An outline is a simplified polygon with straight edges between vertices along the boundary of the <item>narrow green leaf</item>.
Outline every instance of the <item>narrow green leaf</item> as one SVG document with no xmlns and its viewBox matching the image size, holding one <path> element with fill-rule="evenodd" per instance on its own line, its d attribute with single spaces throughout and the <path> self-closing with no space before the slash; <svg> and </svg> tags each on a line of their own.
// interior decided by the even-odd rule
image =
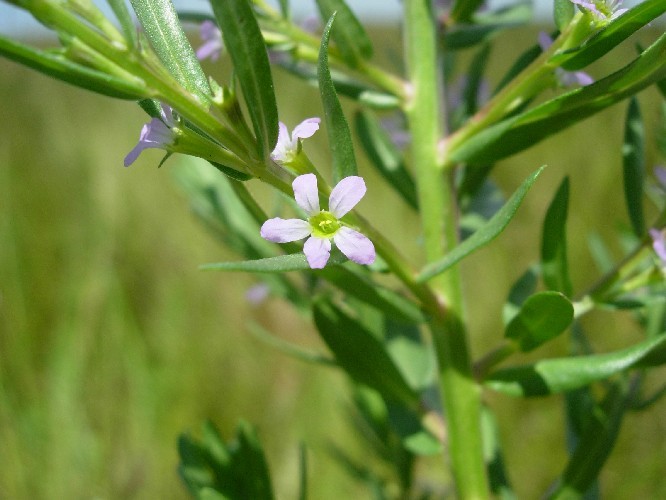
<svg viewBox="0 0 666 500">
<path fill-rule="evenodd" d="M 624 142 L 622 149 L 623 161 L 623 174 L 625 199 L 632 228 L 636 236 L 640 238 L 645 235 L 645 222 L 642 203 L 643 199 L 643 188 L 645 176 L 645 130 L 637 98 L 633 97 L 630 101 L 626 118 Z"/>
<path fill-rule="evenodd" d="M 378 391 L 386 399 L 400 402 L 412 408 L 418 403 L 418 395 L 409 386 L 379 340 L 371 333 L 361 326 L 354 320 L 328 301 L 321 300 L 315 303 L 314 312 L 314 320 L 321 337 L 333 353 L 338 363 L 351 378 Z"/>
<path fill-rule="evenodd" d="M 452 20 L 459 24 L 469 23 L 472 19 L 473 15 L 483 2 L 483 0 L 455 0 L 451 9 L 450 16 L 451 20 Z"/>
<path fill-rule="evenodd" d="M 450 151 L 451 162 L 481 164 L 494 162 L 528 148 L 542 140 L 636 93 L 654 83 L 666 77 L 666 34 L 663 34 L 654 44 L 628 65 L 609 76 L 590 85 L 569 92 L 525 112 L 505 120 L 484 130 Z"/>
<path fill-rule="evenodd" d="M 288 20 L 290 17 L 290 11 L 289 0 L 279 0 L 279 3 L 281 11 L 283 18 Z"/>
<path fill-rule="evenodd" d="M 526 397 L 543 396 L 573 390 L 610 377 L 616 374 L 632 368 L 663 361 L 663 356 L 666 351 L 666 334 L 659 337 L 649 339 L 622 350 L 609 353 L 542 360 L 530 365 L 512 367 L 498 370 L 488 376 L 485 383 L 489 388 L 509 395 Z"/>
<path fill-rule="evenodd" d="M 251 321 L 247 326 L 248 332 L 256 338 L 284 354 L 300 361 L 317 365 L 333 367 L 338 366 L 332 358 L 331 358 L 309 350 L 280 338 L 274 335 L 257 323 Z"/>
<path fill-rule="evenodd" d="M 541 253 L 541 268 L 543 280 L 547 288 L 551 290 L 559 291 L 570 297 L 572 293 L 572 285 L 569 277 L 566 242 L 566 223 L 568 211 L 569 187 L 569 180 L 567 176 L 561 184 L 547 211 L 543 226 Z"/>
<path fill-rule="evenodd" d="M 416 279 L 420 282 L 424 282 L 443 272 L 467 256 L 485 246 L 498 236 L 507 226 L 516 213 L 527 193 L 545 167 L 542 166 L 524 181 L 503 207 L 488 221 L 478 230 L 451 251 L 442 259 L 425 266 Z"/>
<path fill-rule="evenodd" d="M 516 341 L 523 352 L 528 352 L 555 338 L 565 331 L 573 321 L 574 313 L 573 305 L 565 296 L 558 292 L 547 291 L 538 293 L 531 296 L 524 302 L 516 315 L 509 323 L 505 332 L 505 337 Z"/>
<path fill-rule="evenodd" d="M 324 117 L 326 124 L 333 165 L 332 167 L 334 184 L 348 176 L 357 175 L 357 167 L 353 149 L 352 139 L 348 124 L 339 101 L 328 67 L 328 47 L 332 26 L 336 16 L 333 13 L 324 30 L 319 54 L 318 69 L 319 86 L 324 112 Z"/>
<path fill-rule="evenodd" d="M 72 62 L 61 54 L 37 50 L 31 47 L 4 37 L 0 36 L 0 55 L 59 80 L 100 94 L 120 99 L 137 100 L 148 97 L 151 91 L 140 80 L 130 81 L 108 75 Z"/>
<path fill-rule="evenodd" d="M 555 23 L 559 31 L 563 31 L 572 19 L 575 13 L 575 7 L 571 0 L 554 0 L 554 17 Z"/>
<path fill-rule="evenodd" d="M 268 56 L 261 31 L 248 0 L 213 0 L 211 4 L 224 38 L 225 46 L 230 54 L 249 112 L 257 139 L 257 150 L 261 158 L 267 160 L 277 141 L 278 131 L 278 115 L 273 83 Z"/>
<path fill-rule="evenodd" d="M 515 500 L 516 497 L 513 491 L 507 474 L 503 455 L 500 442 L 500 435 L 498 423 L 491 409 L 485 405 L 482 406 L 481 421 L 481 430 L 483 435 L 484 451 L 484 458 L 487 465 L 491 491 L 495 498 L 502 500 Z"/>
<path fill-rule="evenodd" d="M 237 427 L 237 446 L 235 450 L 232 473 L 236 480 L 237 484 L 234 492 L 225 496 L 232 498 L 241 498 L 270 500 L 274 499 L 270 475 L 264 452 L 254 428 L 242 420 Z"/>
<path fill-rule="evenodd" d="M 369 111 L 359 111 L 355 116 L 355 126 L 357 134 L 369 158 L 378 171 L 386 180 L 404 199 L 412 208 L 417 209 L 418 205 L 415 183 L 411 175 L 407 170 L 401 154 L 374 116 Z"/>
<path fill-rule="evenodd" d="M 107 0 L 107 2 L 113 11 L 121 26 L 125 38 L 131 47 L 137 47 L 137 30 L 125 0 Z"/>
<path fill-rule="evenodd" d="M 135 12 L 147 36 L 161 61 L 178 82 L 186 89 L 206 101 L 210 100 L 211 91 L 207 79 L 193 50 L 182 29 L 181 24 L 171 0 L 130 0 Z"/>
<path fill-rule="evenodd" d="M 267 273 L 277 273 L 293 271 L 310 270 L 305 255 L 301 253 L 291 254 L 246 261 L 229 262 L 225 262 L 206 264 L 200 266 L 200 270 L 234 271 Z M 345 256 L 332 254 L 327 265 L 332 265 L 339 264 L 347 260 Z"/>
<path fill-rule="evenodd" d="M 595 35 L 580 46 L 575 49 L 554 55 L 550 60 L 568 70 L 577 70 L 582 69 L 609 52 L 623 41 L 666 11 L 666 3 L 662 0 L 648 0 L 640 3 L 612 21 Z"/>
<path fill-rule="evenodd" d="M 337 46 L 343 58 L 347 64 L 353 68 L 357 67 L 360 61 L 371 57 L 373 52 L 371 42 L 361 23 L 356 17 L 353 12 L 343 0 L 316 0 L 318 6 L 322 17 L 324 21 L 329 20 L 335 13 L 338 20 L 335 26 L 331 31 L 331 35 Z"/>
</svg>

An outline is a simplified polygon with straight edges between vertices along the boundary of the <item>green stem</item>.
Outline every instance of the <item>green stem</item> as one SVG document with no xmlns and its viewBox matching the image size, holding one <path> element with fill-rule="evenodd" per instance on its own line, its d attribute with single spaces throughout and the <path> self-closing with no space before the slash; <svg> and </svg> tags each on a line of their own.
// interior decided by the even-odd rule
<svg viewBox="0 0 666 500">
<path fill-rule="evenodd" d="M 412 135 L 412 160 L 416 173 L 427 262 L 439 259 L 458 244 L 456 203 L 452 175 L 444 176 L 438 168 L 438 143 L 441 133 L 441 106 L 435 21 L 429 3 L 422 0 L 406 0 L 405 5 L 405 43 L 407 66 L 413 90 L 406 111 Z M 482 446 L 480 423 L 480 389 L 473 376 L 463 317 L 463 305 L 459 271 L 454 268 L 430 281 L 430 285 L 440 297 L 434 310 L 429 311 L 432 316 L 430 323 L 440 371 L 440 388 L 447 424 L 450 457 L 459 498 L 468 499 L 483 499 L 489 496 Z"/>
</svg>

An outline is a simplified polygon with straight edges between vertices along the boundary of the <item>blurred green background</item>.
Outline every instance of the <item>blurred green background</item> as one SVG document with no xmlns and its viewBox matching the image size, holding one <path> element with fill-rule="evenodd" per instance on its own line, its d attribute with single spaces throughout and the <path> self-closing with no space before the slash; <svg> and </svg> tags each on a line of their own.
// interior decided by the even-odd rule
<svg viewBox="0 0 666 500">
<path fill-rule="evenodd" d="M 156 170 L 161 153 L 150 149 L 129 169 L 122 168 L 123 157 L 134 145 L 146 117 L 134 103 L 115 101 L 72 88 L 0 59 L 0 97 L 4 108 L 0 139 L 0 497 L 9 499 L 116 498 L 148 499 L 188 497 L 177 476 L 176 438 L 181 431 L 197 432 L 201 423 L 209 417 L 228 439 L 240 417 L 258 425 L 280 498 L 295 498 L 298 482 L 298 444 L 305 441 L 309 449 L 311 490 L 313 499 L 370 498 L 370 492 L 359 488 L 328 455 L 329 444 L 334 441 L 365 461 L 363 450 L 355 448 L 347 416 L 350 399 L 344 378 L 334 370 L 317 368 L 279 354 L 249 335 L 245 326 L 251 320 L 270 328 L 280 337 L 321 349 L 312 326 L 277 298 L 253 307 L 244 295 L 255 282 L 251 276 L 198 272 L 198 264 L 237 258 L 222 247 L 196 221 L 170 173 L 188 164 L 175 158 Z M 627 227 L 621 181 L 620 151 L 626 105 L 622 104 L 498 165 L 495 178 L 508 194 L 538 165 L 549 165 L 509 228 L 494 244 L 470 258 L 463 266 L 473 346 L 477 356 L 492 348 L 501 336 L 501 307 L 510 285 L 539 254 L 540 225 L 549 201 L 564 175 L 571 175 L 572 197 L 568 230 L 574 287 L 580 292 L 599 275 L 587 251 L 587 235 L 594 231 L 606 240 L 617 259 L 622 251 L 613 234 L 618 227 Z M 566 461 L 562 400 L 556 397 L 525 401 L 489 394 L 487 400 L 498 412 L 509 470 L 520 498 L 538 498 L 562 469 Z M 629 414 L 625 420 L 616 449 L 601 479 L 604 498 L 666 498 L 666 400 L 646 412 Z M 358 150 L 370 190 L 359 209 L 392 237 L 405 242 L 407 254 L 419 254 L 414 218 L 381 185 Z M 601 351 L 626 346 L 640 338 L 628 314 L 593 313 L 583 321 L 595 348 Z M 307 116 L 321 115 L 317 91 L 280 73 L 276 75 L 281 119 L 291 127 Z M 515 56 L 535 40 L 535 29 L 499 35 L 488 72 L 496 83 Z M 651 143 L 659 121 L 657 92 L 650 90 L 640 97 Z M 598 77 L 626 62 L 634 50 L 629 46 L 605 59 L 591 70 Z M 326 136 L 321 132 L 305 146 L 317 164 L 327 165 Z M 397 41 L 397 32 L 375 29 L 374 39 Z M 551 356 L 568 352 L 566 338 L 549 347 Z M 427 477 L 436 477 L 439 458 L 424 465 Z M 376 50 L 386 63 L 400 49 Z M 652 375 L 652 387 L 665 378 L 663 369 Z M 648 166 L 658 162 L 654 147 L 649 148 Z M 208 64 L 206 69 L 219 76 L 221 71 Z"/>
</svg>

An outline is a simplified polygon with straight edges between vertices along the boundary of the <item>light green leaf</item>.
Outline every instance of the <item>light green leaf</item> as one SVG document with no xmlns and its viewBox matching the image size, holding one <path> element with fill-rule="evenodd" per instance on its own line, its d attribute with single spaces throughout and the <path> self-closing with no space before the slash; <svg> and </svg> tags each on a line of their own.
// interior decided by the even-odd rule
<svg viewBox="0 0 666 500">
<path fill-rule="evenodd" d="M 442 259 L 425 266 L 416 279 L 420 282 L 424 282 L 443 272 L 467 256 L 485 246 L 498 236 L 508 225 L 516 213 L 527 193 L 545 167 L 542 166 L 524 181 L 503 207 L 477 231 L 450 252 Z"/>
<path fill-rule="evenodd" d="M 348 124 L 339 101 L 328 67 L 328 47 L 332 25 L 335 20 L 335 13 L 329 20 L 324 30 L 319 54 L 318 71 L 320 93 L 324 110 L 324 114 L 332 157 L 333 182 L 337 183 L 344 177 L 357 175 L 357 167 L 353 149 L 352 139 Z"/>
<path fill-rule="evenodd" d="M 531 296 L 523 303 L 520 309 L 507 326 L 505 333 L 505 337 L 516 341 L 523 352 L 528 352 L 553 339 L 565 331 L 573 321 L 574 313 L 573 305 L 565 296 L 558 292 L 547 291 L 538 293 Z"/>
<path fill-rule="evenodd" d="M 572 19 L 575 13 L 575 7 L 571 0 L 554 0 L 554 19 L 558 30 L 563 31 Z"/>
<path fill-rule="evenodd" d="M 369 158 L 378 171 L 389 184 L 393 188 L 398 192 L 409 205 L 416 209 L 418 205 L 415 182 L 405 166 L 404 160 L 400 152 L 374 116 L 369 111 L 359 111 L 355 117 L 356 132 Z"/>
<path fill-rule="evenodd" d="M 260 29 L 248 0 L 212 0 L 211 5 L 223 35 L 225 46 L 230 54 L 249 112 L 257 139 L 258 152 L 261 158 L 267 160 L 277 141 L 278 131 L 278 115 L 273 83 L 267 51 Z"/>
<path fill-rule="evenodd" d="M 666 334 L 653 339 L 649 339 L 622 350 L 609 353 L 542 360 L 530 365 L 511 367 L 495 371 L 486 378 L 485 385 L 492 389 L 509 395 L 526 397 L 543 396 L 573 390 L 610 377 L 616 374 L 635 367 L 666 362 Z"/>
<path fill-rule="evenodd" d="M 31 47 L 0 36 L 0 55 L 36 70 L 44 74 L 73 85 L 104 95 L 120 99 L 137 100 L 150 96 L 150 91 L 141 80 L 137 79 L 130 81 L 109 75 L 74 63 L 61 54 L 37 50 Z"/>
<path fill-rule="evenodd" d="M 186 89 L 206 101 L 210 100 L 211 91 L 207 79 L 193 50 L 183 31 L 174 7 L 170 0 L 130 0 L 135 12 L 147 36 L 160 59 L 175 79 Z"/>
<path fill-rule="evenodd" d="M 107 2 L 113 11 L 121 26 L 125 38 L 131 47 L 137 47 L 137 32 L 136 27 L 126 3 L 126 0 L 107 0 Z"/>
<path fill-rule="evenodd" d="M 227 262 L 205 264 L 198 267 L 202 270 L 231 271 L 253 272 L 266 273 L 277 273 L 293 271 L 311 270 L 303 253 L 297 253 L 247 261 Z M 344 256 L 332 254 L 327 265 L 332 265 L 339 264 L 347 260 Z"/>
<path fill-rule="evenodd" d="M 333 353 L 338 363 L 351 378 L 378 391 L 384 398 L 401 403 L 413 409 L 418 403 L 419 398 L 415 391 L 411 389 L 381 343 L 373 334 L 362 327 L 353 319 L 328 301 L 322 299 L 315 303 L 314 312 L 314 320 L 321 337 Z"/>
<path fill-rule="evenodd" d="M 358 67 L 360 60 L 369 59 L 372 55 L 372 44 L 363 27 L 352 11 L 343 0 L 316 0 L 323 20 L 326 21 L 332 17 L 335 12 L 338 21 L 335 26 L 331 31 L 331 35 L 342 57 L 349 66 L 353 68 Z"/>
<path fill-rule="evenodd" d="M 541 270 L 544 283 L 548 289 L 562 292 L 567 296 L 572 296 L 572 286 L 569 278 L 566 241 L 566 223 L 568 210 L 569 188 L 569 180 L 567 176 L 561 184 L 547 211 L 543 226 L 541 254 Z"/>
<path fill-rule="evenodd" d="M 625 199 L 629 216 L 634 234 L 641 239 L 645 233 L 645 223 L 642 204 L 643 200 L 643 188 L 645 176 L 645 129 L 641 115 L 639 104 L 634 96 L 630 101 L 625 124 L 625 130 L 624 143 L 622 148 L 623 162 L 623 175 Z"/>
</svg>

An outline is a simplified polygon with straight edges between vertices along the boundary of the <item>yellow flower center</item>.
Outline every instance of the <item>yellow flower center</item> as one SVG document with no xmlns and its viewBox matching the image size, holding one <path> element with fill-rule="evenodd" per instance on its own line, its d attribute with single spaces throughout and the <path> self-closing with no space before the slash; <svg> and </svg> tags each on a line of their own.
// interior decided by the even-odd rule
<svg viewBox="0 0 666 500">
<path fill-rule="evenodd" d="M 333 237 L 338 230 L 340 229 L 341 225 L 337 218 L 328 211 L 322 210 L 317 214 L 310 217 L 309 220 L 312 230 L 312 235 L 316 237 L 329 239 Z"/>
</svg>

